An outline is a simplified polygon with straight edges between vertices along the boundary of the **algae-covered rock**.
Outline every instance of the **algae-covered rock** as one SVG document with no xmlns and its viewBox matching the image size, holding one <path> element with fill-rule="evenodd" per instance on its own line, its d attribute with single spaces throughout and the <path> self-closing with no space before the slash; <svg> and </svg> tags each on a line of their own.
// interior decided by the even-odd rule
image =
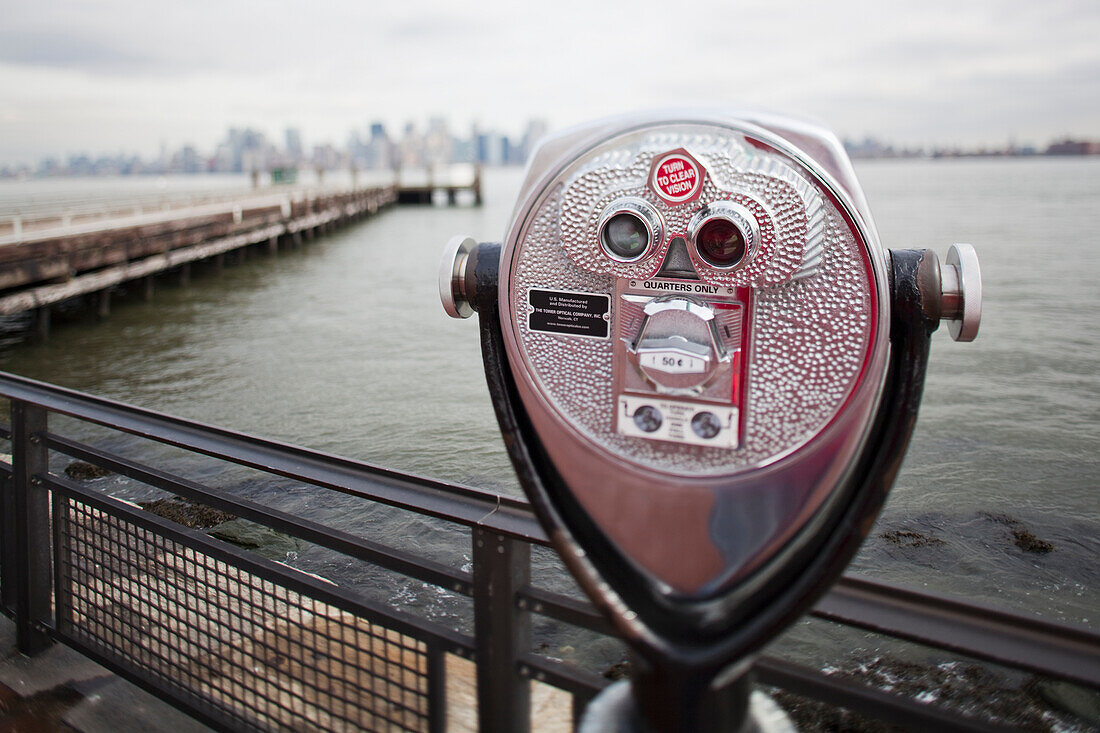
<svg viewBox="0 0 1100 733">
<path fill-rule="evenodd" d="M 206 532 L 211 536 L 252 551 L 266 558 L 282 562 L 286 560 L 289 554 L 298 552 L 303 548 L 300 540 L 253 522 L 241 519 L 234 519 L 221 523 Z"/>
<path fill-rule="evenodd" d="M 901 529 L 884 532 L 880 536 L 886 541 L 894 545 L 913 548 L 937 546 L 941 546 L 946 544 L 943 540 L 937 537 L 914 530 Z"/>
<path fill-rule="evenodd" d="M 625 660 L 608 666 L 601 674 L 605 678 L 615 681 L 623 679 L 629 679 L 631 675 L 631 667 L 629 661 Z"/>
<path fill-rule="evenodd" d="M 80 461 L 74 461 L 67 466 L 64 470 L 69 477 L 75 480 L 89 480 L 106 477 L 112 475 L 111 471 L 96 465 Z"/>
<path fill-rule="evenodd" d="M 1030 531 L 1025 528 L 1013 528 L 1014 545 L 1027 552 L 1042 554 L 1051 552 L 1055 549 L 1053 543 L 1039 538 Z"/>
<path fill-rule="evenodd" d="M 1055 550 L 1053 543 L 1039 538 L 1019 520 L 1006 514 L 994 513 L 983 513 L 984 517 L 991 521 L 1004 525 L 1011 530 L 1014 544 L 1023 551 L 1036 554 L 1046 554 Z"/>
<path fill-rule="evenodd" d="M 140 502 L 139 506 L 143 509 L 164 518 L 190 528 L 199 528 L 204 529 L 218 525 L 236 518 L 234 515 L 181 497 L 173 497 L 147 502 Z"/>
</svg>

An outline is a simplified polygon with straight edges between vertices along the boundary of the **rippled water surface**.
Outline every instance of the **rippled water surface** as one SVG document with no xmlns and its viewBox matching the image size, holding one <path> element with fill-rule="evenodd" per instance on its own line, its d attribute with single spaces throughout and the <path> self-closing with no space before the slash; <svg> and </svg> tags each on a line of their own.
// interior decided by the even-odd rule
<svg viewBox="0 0 1100 733">
<path fill-rule="evenodd" d="M 883 516 L 855 563 L 854 571 L 1033 612 L 1054 619 L 1095 625 L 1100 601 L 1098 474 L 1100 467 L 1100 297 L 1098 293 L 1100 160 L 1023 160 L 872 162 L 857 167 L 886 247 L 935 247 L 942 255 L 953 240 L 973 243 L 981 256 L 986 300 L 980 336 L 973 344 L 956 344 L 944 333 L 936 335 L 921 416 L 908 457 Z M 442 313 L 435 287 L 442 244 L 454 233 L 501 239 L 520 179 L 519 171 L 489 171 L 484 208 L 398 208 L 317 241 L 303 250 L 256 259 L 195 280 L 186 288 L 163 286 L 152 304 L 123 302 L 106 321 L 83 320 L 57 326 L 49 343 L 0 352 L 0 369 L 191 418 L 406 470 L 514 494 L 520 493 L 499 438 L 482 374 L 475 321 L 453 322 Z M 339 500 L 243 481 L 249 493 L 280 492 L 279 502 L 304 514 L 345 514 L 349 524 L 385 541 L 419 534 L 403 520 Z M 428 532 L 418 541 L 437 554 L 461 556 L 469 550 Z M 1014 531 L 1027 531 L 1055 548 L 1046 554 L 1027 553 L 1014 544 Z M 918 532 L 929 540 L 914 548 L 904 532 Z M 18 197 L 5 187 L 0 198 Z"/>
</svg>

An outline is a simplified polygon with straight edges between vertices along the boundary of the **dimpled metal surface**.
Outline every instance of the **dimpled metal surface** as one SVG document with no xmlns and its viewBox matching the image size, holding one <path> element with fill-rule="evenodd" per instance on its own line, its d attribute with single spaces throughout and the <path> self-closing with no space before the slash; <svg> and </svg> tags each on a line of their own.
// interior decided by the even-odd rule
<svg viewBox="0 0 1100 733">
<path fill-rule="evenodd" d="M 854 385 L 869 347 L 871 332 L 870 276 L 860 245 L 831 199 L 821 193 L 807 176 L 792 180 L 796 164 L 776 154 L 748 147 L 737 132 L 685 126 L 684 135 L 627 134 L 604 144 L 561 173 L 517 222 L 521 229 L 512 255 L 510 321 L 517 335 L 526 369 L 556 412 L 596 445 L 647 468 L 690 477 L 726 474 L 769 463 L 807 442 L 835 416 Z M 647 199 L 660 211 L 669 232 L 682 231 L 693 212 L 717 198 L 755 202 L 754 213 L 768 218 L 761 222 L 762 248 L 751 266 L 704 280 L 728 287 L 746 280 L 754 287 L 749 345 L 744 441 L 735 449 L 686 446 L 623 436 L 614 432 L 615 397 L 612 385 L 612 340 L 532 332 L 528 329 L 528 288 L 613 294 L 615 277 L 641 279 L 656 273 L 668 245 L 669 234 L 655 256 L 641 264 L 614 263 L 601 254 L 594 225 L 605 204 L 624 194 Z M 690 204 L 670 208 L 644 186 L 653 156 L 682 145 L 698 157 L 709 173 L 701 197 Z M 612 319 L 623 317 L 621 304 L 612 300 Z"/>
<path fill-rule="evenodd" d="M 526 247 L 515 268 L 512 306 L 527 356 L 534 368 L 534 376 L 561 412 L 575 420 L 594 441 L 603 442 L 597 437 L 612 432 L 612 412 L 606 408 L 612 404 L 612 339 L 608 338 L 561 337 L 557 335 L 529 331 L 528 316 L 531 311 L 528 301 L 528 288 L 543 288 L 595 293 L 612 293 L 613 277 L 586 272 L 575 267 L 564 254 L 558 237 L 560 185 L 550 193 L 527 228 L 527 237 L 532 246 Z"/>
</svg>

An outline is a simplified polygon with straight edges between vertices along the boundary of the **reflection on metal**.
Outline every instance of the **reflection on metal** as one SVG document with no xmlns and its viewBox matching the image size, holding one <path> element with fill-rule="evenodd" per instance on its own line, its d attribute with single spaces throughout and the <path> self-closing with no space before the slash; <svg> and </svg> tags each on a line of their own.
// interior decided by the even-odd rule
<svg viewBox="0 0 1100 733">
<path fill-rule="evenodd" d="M 574 720 L 608 679 L 531 651 L 522 641 L 533 616 L 604 634 L 612 633 L 609 623 L 585 601 L 531 585 L 528 546 L 549 544 L 526 502 L 462 486 L 432 480 L 189 421 L 9 375 L 0 375 L 0 393 L 12 403 L 12 427 L 0 426 L 0 439 L 12 441 L 13 465 L 0 462 L 4 526 L 0 546 L 0 595 L 4 613 L 16 619 L 20 642 L 31 653 L 54 640 L 74 648 L 210 725 L 248 730 L 312 726 L 443 730 L 448 718 L 446 685 L 453 655 L 476 659 L 483 679 L 504 681 L 514 694 L 482 695 L 478 714 L 486 731 L 498 720 L 525 730 L 526 691 L 533 680 L 554 686 L 574 697 Z M 1100 635 L 1089 629 L 1050 622 L 863 578 L 845 577 L 810 612 L 821 618 L 1100 690 Z M 134 481 L 220 509 L 341 554 L 406 576 L 417 586 L 471 598 L 477 622 L 458 630 L 443 622 L 372 602 L 351 591 L 225 544 L 105 496 L 92 484 L 78 483 L 48 471 L 46 457 L 66 456 L 96 464 Z M 471 550 L 456 549 L 454 563 L 442 563 L 254 502 L 62 434 L 73 422 L 48 419 L 58 414 L 230 463 L 433 518 L 468 534 Z M 990 730 L 988 722 L 765 656 L 754 664 L 757 681 L 912 729 Z M 218 619 L 236 607 L 246 610 L 253 631 L 241 644 L 226 646 Z M 169 627 L 148 623 L 127 608 L 171 616 L 174 594 L 196 600 Z M 11 509 L 46 501 L 52 491 L 52 514 L 24 510 L 25 531 L 16 533 Z M 55 571 L 28 573 L 30 558 L 44 549 Z M 285 647 L 304 652 L 284 669 L 270 652 Z M 382 649 L 390 669 L 376 670 L 365 649 Z M 378 681 L 375 700 L 361 693 L 370 678 Z M 89 576 L 88 552 L 95 552 L 101 569 Z M 211 686 L 209 672 L 225 671 L 224 682 Z M 473 560 L 472 570 L 460 567 L 465 553 Z M 214 643 L 196 650 L 195 638 Z M 246 665 L 259 664 L 262 679 Z M 508 589 L 493 599 L 490 588 Z"/>
</svg>

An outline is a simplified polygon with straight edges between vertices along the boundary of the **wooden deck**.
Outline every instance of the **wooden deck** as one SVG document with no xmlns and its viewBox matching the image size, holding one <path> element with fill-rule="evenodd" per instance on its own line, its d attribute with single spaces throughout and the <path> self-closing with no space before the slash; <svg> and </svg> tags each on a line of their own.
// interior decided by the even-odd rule
<svg viewBox="0 0 1100 733">
<path fill-rule="evenodd" d="M 434 204 L 437 196 L 444 197 L 449 205 L 455 205 L 460 194 L 467 192 L 472 195 L 474 205 L 482 205 L 481 166 L 473 166 L 470 178 L 457 180 L 449 173 L 438 176 L 431 173 L 423 174 L 418 177 L 399 177 L 398 188 L 398 204 L 429 205 Z"/>
</svg>

